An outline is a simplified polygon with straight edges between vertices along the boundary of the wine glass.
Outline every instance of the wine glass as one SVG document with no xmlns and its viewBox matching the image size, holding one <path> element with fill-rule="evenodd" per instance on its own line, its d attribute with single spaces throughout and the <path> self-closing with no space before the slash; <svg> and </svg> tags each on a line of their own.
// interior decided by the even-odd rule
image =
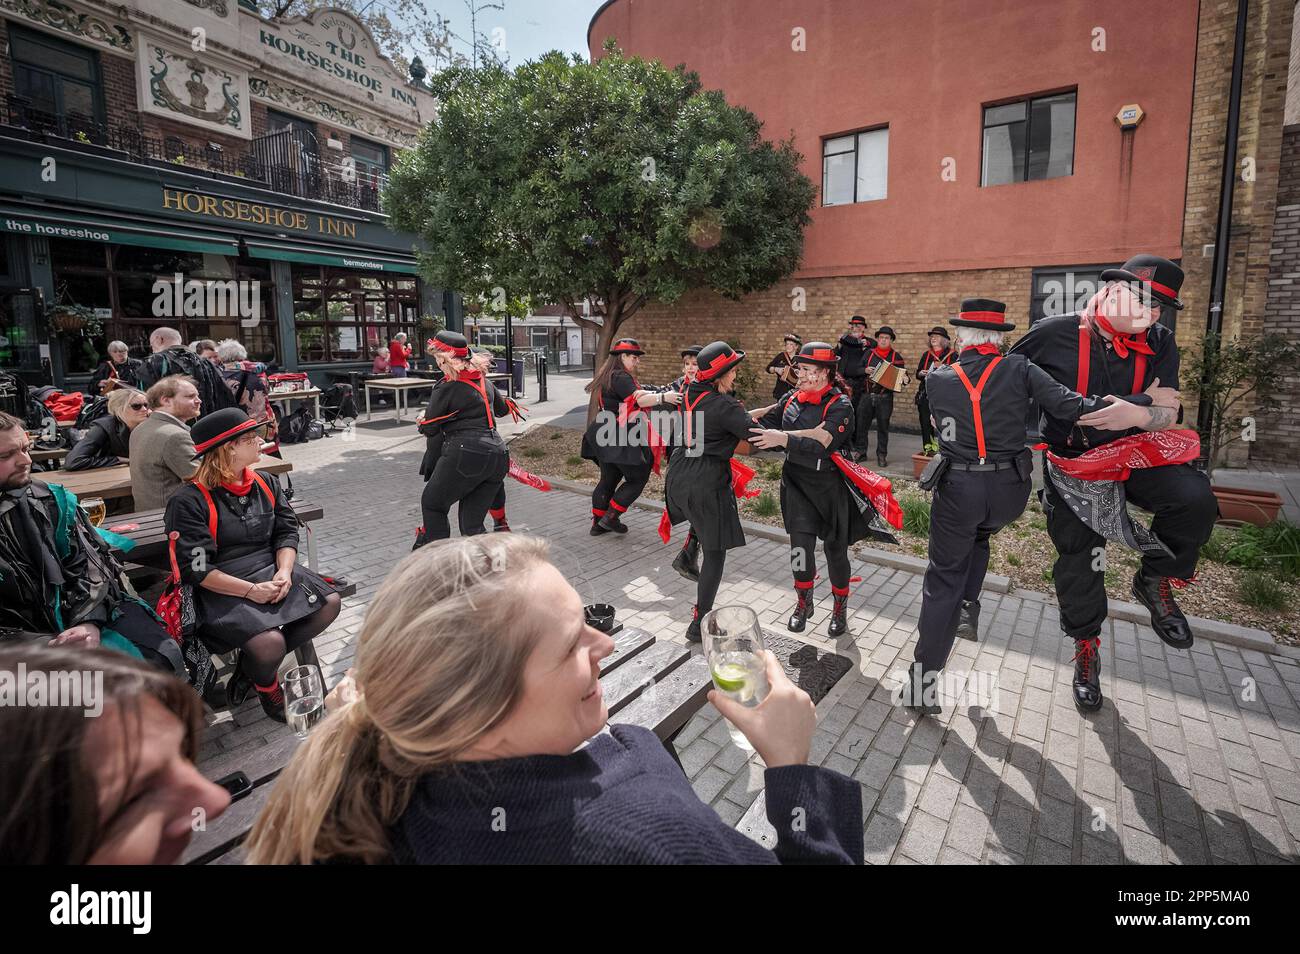
<svg viewBox="0 0 1300 954">
<path fill-rule="evenodd" d="M 749 708 L 759 705 L 771 690 L 766 676 L 765 643 L 756 613 L 747 606 L 727 605 L 708 612 L 703 619 L 701 626 L 704 650 L 715 687 L 730 698 Z M 738 729 L 728 723 L 729 732 L 734 743 L 742 750 L 752 752 L 753 746 Z"/>
<path fill-rule="evenodd" d="M 300 739 L 306 739 L 312 727 L 320 721 L 324 714 L 324 701 L 323 682 L 318 665 L 302 665 L 286 671 L 282 681 L 287 723 Z"/>
<path fill-rule="evenodd" d="M 106 515 L 106 508 L 105 501 L 99 497 L 88 497 L 79 500 L 79 506 L 86 514 L 93 526 L 98 527 L 103 523 Z"/>
</svg>

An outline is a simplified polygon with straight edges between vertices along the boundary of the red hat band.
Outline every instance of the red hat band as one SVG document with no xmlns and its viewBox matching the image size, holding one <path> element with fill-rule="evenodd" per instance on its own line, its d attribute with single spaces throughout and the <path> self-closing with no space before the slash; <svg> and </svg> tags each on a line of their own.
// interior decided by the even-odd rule
<svg viewBox="0 0 1300 954">
<path fill-rule="evenodd" d="M 456 347 L 445 343 L 436 339 L 429 339 L 429 344 L 436 349 L 443 352 L 456 357 L 467 357 L 469 353 L 468 347 Z"/>
<path fill-rule="evenodd" d="M 195 445 L 195 455 L 201 454 L 231 437 L 246 431 L 252 430 L 265 425 L 267 421 L 259 421 L 251 418 L 207 440 Z"/>
<path fill-rule="evenodd" d="M 990 325 L 1001 325 L 1005 323 L 1006 319 L 1005 313 L 990 311 L 962 311 L 958 316 L 961 320 Z"/>
</svg>

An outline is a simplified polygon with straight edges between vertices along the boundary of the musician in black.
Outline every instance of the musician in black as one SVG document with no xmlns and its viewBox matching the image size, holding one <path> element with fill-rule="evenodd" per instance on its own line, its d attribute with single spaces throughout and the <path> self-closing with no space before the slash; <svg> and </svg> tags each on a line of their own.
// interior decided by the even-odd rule
<svg viewBox="0 0 1300 954">
<path fill-rule="evenodd" d="M 413 549 L 429 541 L 451 536 L 448 514 L 452 505 L 458 503 L 458 525 L 463 537 L 484 532 L 483 521 L 499 492 L 510 462 L 507 449 L 496 428 L 496 416 L 510 413 L 505 398 L 471 361 L 467 340 L 457 332 L 439 331 L 433 340 L 433 352 L 445 379 L 434 389 L 418 428 L 428 441 L 420 472 L 427 482 L 422 495 L 423 526 Z"/>
<path fill-rule="evenodd" d="M 643 491 L 656 461 L 658 432 L 642 412 L 649 408 L 681 405 L 681 392 L 641 387 L 635 375 L 645 351 L 631 338 L 615 341 L 605 362 L 585 389 L 591 396 L 588 414 L 588 427 L 582 440 L 581 457 L 599 464 L 600 478 L 592 495 L 592 518 L 591 535 L 598 536 L 611 532 L 626 533 L 628 528 L 620 518 Z"/>
<path fill-rule="evenodd" d="M 784 336 L 782 352 L 773 357 L 765 369 L 767 373 L 776 375 L 773 391 L 773 398 L 779 399 L 797 387 L 797 379 L 793 359 L 802 344 L 802 340 L 797 334 L 789 333 Z"/>
<path fill-rule="evenodd" d="M 687 386 L 681 408 L 684 442 L 675 452 L 665 483 L 666 508 L 670 524 L 690 521 L 690 532 L 704 556 L 698 572 L 697 596 L 686 638 L 694 642 L 701 639 L 700 620 L 713 606 L 725 564 L 726 550 L 745 545 L 734 492 L 730 460 L 749 435 L 753 420 L 740 402 L 731 395 L 738 366 L 745 356 L 720 340 L 704 347 L 699 354 L 695 380 Z"/>
<path fill-rule="evenodd" d="M 860 460 L 867 452 L 867 434 L 865 426 L 858 426 L 865 412 L 864 402 L 868 394 L 867 377 L 867 362 L 869 352 L 877 343 L 866 335 L 867 321 L 860 314 L 850 317 L 848 332 L 840 337 L 834 351 L 838 358 L 838 371 L 850 389 L 848 394 L 854 411 L 855 427 L 850 429 L 850 454 L 852 461 Z"/>
<path fill-rule="evenodd" d="M 923 449 L 933 441 L 934 437 L 931 415 L 931 411 L 926 392 L 926 375 L 935 367 L 952 364 L 956 357 L 956 353 L 950 346 L 950 339 L 947 331 L 941 326 L 936 326 L 928 333 L 929 347 L 923 354 L 916 369 L 917 387 L 915 402 L 917 406 Z"/>
<path fill-rule="evenodd" d="M 979 597 L 989 561 L 991 536 L 1023 513 L 1031 487 L 1032 455 L 1026 447 L 1025 409 L 1032 398 L 1062 419 L 1074 420 L 1101 407 L 1101 402 L 1082 398 L 1020 355 L 1004 356 L 999 352 L 1004 333 L 1016 327 L 1005 321 L 1005 304 L 987 299 L 966 299 L 954 324 L 960 354 L 955 364 L 933 367 L 926 378 L 931 411 L 937 423 L 940 452 L 936 465 L 946 468 L 934 489 L 928 550 L 929 562 L 924 579 L 918 641 L 908 679 L 900 695 L 900 703 L 921 713 L 938 713 L 937 678 L 946 663 L 955 635 L 978 639 Z"/>
<path fill-rule="evenodd" d="M 853 408 L 851 400 L 832 384 L 838 356 L 829 344 L 815 341 L 804 344 L 795 359 L 800 387 L 769 407 L 756 409 L 752 445 L 765 449 L 783 449 L 786 455 L 782 471 L 780 500 L 784 525 L 791 538 L 791 563 L 797 604 L 786 625 L 791 632 L 802 632 L 812 612 L 812 593 L 816 572 L 815 546 L 818 539 L 822 540 L 832 589 L 833 607 L 827 633 L 834 638 L 847 632 L 847 605 L 851 568 L 848 546 L 872 534 L 870 519 L 854 504 L 844 478 L 830 456 L 847 448 L 853 429 Z"/>
<path fill-rule="evenodd" d="M 858 409 L 859 446 L 864 456 L 868 453 L 869 431 L 872 421 L 876 423 L 877 437 L 877 461 L 879 466 L 884 467 L 888 464 L 889 427 L 894 403 L 894 392 L 891 388 L 875 383 L 871 379 L 878 365 L 889 364 L 905 370 L 905 361 L 901 353 L 893 349 L 893 343 L 896 337 L 893 328 L 883 325 L 876 333 L 876 345 L 866 356 L 867 392 Z"/>
<path fill-rule="evenodd" d="M 1124 419 L 1104 426 L 1089 416 L 1076 423 L 1044 411 L 1041 436 L 1055 454 L 1069 459 L 1121 438 L 1138 436 L 1155 441 L 1154 432 L 1180 429 L 1181 408 L 1178 390 L 1180 355 L 1173 331 L 1158 323 L 1163 308 L 1182 309 L 1178 294 L 1185 276 L 1181 268 L 1167 259 L 1145 254 L 1133 257 L 1120 268 L 1102 271 L 1103 286 L 1080 313 L 1050 317 L 1037 322 L 1011 351 L 1027 356 L 1062 384 L 1120 398 Z M 1171 591 L 1193 579 L 1201 547 L 1210 536 L 1219 510 L 1207 477 L 1189 462 L 1162 466 L 1133 467 L 1123 483 L 1125 500 L 1155 515 L 1149 530 L 1161 546 L 1143 551 L 1142 563 L 1132 582 L 1133 597 L 1150 611 L 1153 631 L 1171 647 L 1187 649 L 1194 636 Z M 1104 574 L 1106 538 L 1072 511 L 1049 475 L 1045 458 L 1044 506 L 1050 535 L 1058 553 L 1053 576 L 1064 635 L 1076 642 L 1076 703 L 1087 711 L 1101 708 L 1099 637 L 1108 613 Z"/>
</svg>

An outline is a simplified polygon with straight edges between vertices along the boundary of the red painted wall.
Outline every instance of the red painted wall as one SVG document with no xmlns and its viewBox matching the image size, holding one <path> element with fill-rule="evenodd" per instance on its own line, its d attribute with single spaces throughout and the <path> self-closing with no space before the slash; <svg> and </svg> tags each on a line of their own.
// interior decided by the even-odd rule
<svg viewBox="0 0 1300 954">
<path fill-rule="evenodd" d="M 828 207 L 815 207 L 799 277 L 1121 262 L 1136 250 L 1180 258 L 1199 4 L 1186 0 L 1024 0 L 614 0 L 593 19 L 588 36 L 593 57 L 611 35 L 626 52 L 697 70 L 706 88 L 722 89 L 730 102 L 753 110 L 772 140 L 791 135 L 804 158 L 803 172 L 821 189 L 821 138 L 883 124 L 889 125 L 888 196 L 880 201 Z M 1077 87 L 1074 174 L 1067 177 L 981 188 L 982 105 Z M 1147 115 L 1135 133 L 1123 135 L 1113 118 L 1123 104 L 1138 102 Z M 956 160 L 956 181 L 941 179 L 945 156 Z M 805 30 L 806 52 L 792 50 L 792 30 Z M 1093 29 L 1104 28 L 1106 51 L 1093 52 Z"/>
</svg>

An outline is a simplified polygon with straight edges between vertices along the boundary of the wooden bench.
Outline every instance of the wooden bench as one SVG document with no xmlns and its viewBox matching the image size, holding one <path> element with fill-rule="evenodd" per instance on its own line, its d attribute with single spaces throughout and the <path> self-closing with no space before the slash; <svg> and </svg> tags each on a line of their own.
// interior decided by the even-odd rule
<svg viewBox="0 0 1300 954">
<path fill-rule="evenodd" d="M 625 628 L 615 634 L 615 650 L 600 663 L 602 689 L 610 716 L 609 723 L 638 725 L 653 730 L 672 753 L 672 740 L 692 715 L 703 706 L 712 683 L 706 660 L 679 643 L 658 643 L 653 635 L 637 628 Z M 230 805 L 224 814 L 194 835 L 182 859 L 187 864 L 240 864 L 243 859 L 241 844 L 268 799 L 274 781 L 301 743 L 297 736 L 287 731 L 253 753 L 221 756 L 199 765 L 206 778 L 215 780 L 242 770 L 255 785 L 249 794 Z"/>
<path fill-rule="evenodd" d="M 60 485 L 80 498 L 97 497 L 108 500 L 132 497 L 130 467 L 126 464 L 76 471 L 61 470 L 52 474 L 37 474 L 36 479 Z M 252 467 L 262 473 L 281 474 L 292 470 L 292 463 L 287 460 L 264 455 Z"/>
</svg>

